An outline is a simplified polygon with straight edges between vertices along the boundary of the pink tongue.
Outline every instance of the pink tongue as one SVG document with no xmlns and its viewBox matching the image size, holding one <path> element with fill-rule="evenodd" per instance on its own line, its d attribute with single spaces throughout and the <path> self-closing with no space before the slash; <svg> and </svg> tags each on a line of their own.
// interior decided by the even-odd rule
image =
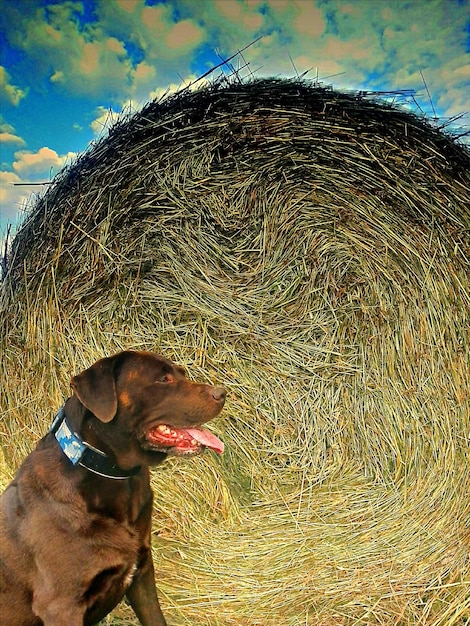
<svg viewBox="0 0 470 626">
<path fill-rule="evenodd" d="M 185 429 L 186 434 L 187 433 L 194 439 L 204 446 L 214 450 L 221 455 L 224 451 L 224 443 L 217 437 L 211 432 L 205 429 L 199 429 L 191 428 L 189 429 Z"/>
</svg>

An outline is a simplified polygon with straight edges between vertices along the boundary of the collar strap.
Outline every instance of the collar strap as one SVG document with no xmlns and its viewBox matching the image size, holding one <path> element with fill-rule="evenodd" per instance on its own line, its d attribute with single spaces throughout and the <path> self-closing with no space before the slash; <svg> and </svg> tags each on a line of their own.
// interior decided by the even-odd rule
<svg viewBox="0 0 470 626">
<path fill-rule="evenodd" d="M 50 431 L 55 437 L 64 453 L 73 465 L 80 465 L 90 471 L 103 477 L 114 479 L 126 479 L 134 475 L 140 471 L 140 467 L 129 470 L 124 470 L 112 462 L 108 455 L 82 440 L 80 436 L 71 429 L 66 419 L 64 407 L 63 405 L 56 415 L 51 426 Z"/>
</svg>

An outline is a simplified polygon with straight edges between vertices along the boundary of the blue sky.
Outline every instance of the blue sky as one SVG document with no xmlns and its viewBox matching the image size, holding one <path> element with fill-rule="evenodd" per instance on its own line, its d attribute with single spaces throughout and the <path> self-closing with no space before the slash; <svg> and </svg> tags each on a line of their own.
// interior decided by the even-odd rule
<svg viewBox="0 0 470 626">
<path fill-rule="evenodd" d="M 68 0 L 0 0 L 0 240 L 9 223 L 18 223 L 28 203 L 42 187 L 17 185 L 13 183 L 48 181 L 107 128 L 122 109 L 138 109 L 150 99 L 190 82 L 216 64 L 258 38 L 242 55 L 256 76 L 294 76 L 308 71 L 307 76 L 321 79 L 339 89 L 360 89 L 386 91 L 413 89 L 420 107 L 431 118 L 435 111 L 442 121 L 462 113 L 468 113 L 458 124 L 470 124 L 470 0 Z M 432 105 L 423 83 L 423 76 L 431 97 Z"/>
</svg>

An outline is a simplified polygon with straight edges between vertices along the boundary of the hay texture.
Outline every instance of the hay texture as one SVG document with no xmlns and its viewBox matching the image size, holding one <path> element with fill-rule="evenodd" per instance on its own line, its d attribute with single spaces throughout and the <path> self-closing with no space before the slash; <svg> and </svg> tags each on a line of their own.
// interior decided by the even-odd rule
<svg viewBox="0 0 470 626">
<path fill-rule="evenodd" d="M 207 454 L 192 460 L 173 460 L 155 471 L 154 558 L 163 608 L 171 625 L 243 626 L 460 625 L 470 622 L 470 285 L 470 160 L 468 151 L 413 114 L 364 96 L 340 93 L 301 81 L 262 80 L 213 84 L 167 97 L 122 121 L 57 178 L 31 212 L 15 240 L 3 289 L 2 378 L 3 473 L 5 482 L 68 394 L 68 378 L 100 357 L 123 348 L 154 349 L 186 366 L 192 378 L 224 384 L 230 392 L 225 410 L 212 427 L 227 444 L 223 458 Z M 108 624 L 137 624 L 129 610 L 121 606 Z"/>
</svg>

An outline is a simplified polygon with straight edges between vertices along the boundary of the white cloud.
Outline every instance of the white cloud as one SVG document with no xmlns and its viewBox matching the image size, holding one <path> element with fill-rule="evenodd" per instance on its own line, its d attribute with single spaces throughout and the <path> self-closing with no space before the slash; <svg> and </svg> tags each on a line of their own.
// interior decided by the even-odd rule
<svg viewBox="0 0 470 626">
<path fill-rule="evenodd" d="M 170 4 L 159 4 L 147 7 L 142 0 L 134 5 L 134 11 L 126 13 L 126 19 L 122 20 L 122 12 L 119 6 L 104 2 L 100 7 L 104 23 L 108 25 L 119 23 L 123 36 L 138 45 L 145 54 L 147 60 L 156 60 L 164 62 L 190 54 L 205 38 L 205 33 L 197 18 L 198 11 L 194 11 L 196 19 L 174 19 L 173 8 Z"/>
<path fill-rule="evenodd" d="M 314 2 L 305 2 L 301 3 L 297 3 L 298 5 L 299 12 L 293 23 L 294 30 L 299 34 L 309 37 L 320 37 L 324 32 L 326 28 L 326 22 L 324 18 L 322 10 L 316 6 Z"/>
<path fill-rule="evenodd" d="M 15 106 L 17 106 L 20 102 L 27 94 L 27 90 L 23 90 L 15 85 L 11 84 L 11 77 L 3 66 L 0 66 L 0 96 Z"/>
<path fill-rule="evenodd" d="M 77 95 L 100 96 L 118 101 L 130 96 L 141 95 L 157 87 L 157 74 L 161 84 L 178 71 L 185 73 L 193 58 L 194 51 L 205 39 L 205 33 L 197 17 L 175 18 L 172 6 L 165 4 L 147 6 L 144 0 L 122 0 L 118 2 L 98 2 L 96 10 L 99 19 L 83 24 L 78 18 L 81 8 L 80 3 L 66 2 L 36 8 L 34 11 L 22 12 L 18 9 L 9 8 L 9 20 L 16 25 L 8 34 L 11 43 L 19 49 L 23 50 L 34 64 L 37 79 L 46 79 L 57 87 Z"/>
<path fill-rule="evenodd" d="M 11 132 L 2 132 L 0 128 L 0 144 L 3 143 L 10 143 L 17 144 L 23 146 L 25 145 L 25 141 L 20 137 Z"/>
<path fill-rule="evenodd" d="M 259 2 L 243 3 L 236 0 L 216 0 L 214 4 L 215 11 L 219 12 L 222 16 L 232 24 L 236 24 L 247 32 L 258 31 L 263 25 L 264 19 L 259 10 L 263 4 Z"/>
<path fill-rule="evenodd" d="M 1 114 L 0 115 L 0 132 L 13 133 L 15 133 L 15 130 L 13 126 L 5 122 Z"/>
<path fill-rule="evenodd" d="M 55 151 L 46 146 L 35 152 L 21 150 L 16 152 L 13 164 L 13 171 L 0 171 L 0 226 L 3 230 L 7 223 L 18 223 L 18 222 L 40 193 L 44 191 L 47 187 L 36 183 L 48 183 L 63 166 L 73 161 L 76 155 L 71 152 L 61 156 Z"/>
<path fill-rule="evenodd" d="M 0 205 L 1 209 L 0 214 L 2 227 L 9 223 L 15 223 L 24 213 L 25 208 L 29 203 L 31 196 L 32 188 L 23 186 L 15 186 L 15 183 L 22 183 L 21 179 L 16 173 L 5 171 L 0 171 Z"/>
<path fill-rule="evenodd" d="M 194 74 L 190 74 L 184 78 L 183 77 L 179 83 L 169 83 L 166 87 L 158 88 L 153 91 L 149 94 L 150 99 L 160 99 L 164 98 L 169 95 L 176 93 L 192 85 L 196 88 L 201 85 L 194 84 L 198 77 Z"/>
<path fill-rule="evenodd" d="M 93 131 L 95 135 L 100 136 L 111 128 L 121 116 L 121 113 L 115 111 L 111 109 L 100 106 L 96 109 L 95 114 L 96 115 L 95 119 L 91 122 L 90 127 Z"/>
<path fill-rule="evenodd" d="M 37 176 L 41 176 L 46 180 L 50 180 L 67 162 L 72 162 L 76 155 L 72 151 L 63 156 L 59 156 L 57 152 L 47 147 L 42 147 L 36 152 L 22 150 L 15 153 L 15 160 L 12 166 L 16 174 L 21 175 L 24 180 L 30 177 L 36 179 Z"/>
<path fill-rule="evenodd" d="M 165 35 L 165 46 L 169 53 L 173 53 L 179 56 L 192 51 L 202 40 L 204 34 L 199 26 L 190 20 L 182 20 L 169 28 Z"/>
<path fill-rule="evenodd" d="M 81 10 L 81 3 L 65 2 L 58 4 L 50 4 L 46 7 L 38 7 L 33 11 L 23 11 L 9 7 L 10 21 L 16 25 L 8 34 L 11 43 L 17 48 L 24 51 L 29 59 L 34 65 L 36 80 L 45 79 L 49 80 L 57 86 L 76 94 L 89 94 L 118 93 L 121 86 L 126 84 L 128 74 L 132 68 L 123 43 L 119 40 L 103 30 L 99 24 L 92 22 L 82 27 L 77 15 Z"/>
</svg>

